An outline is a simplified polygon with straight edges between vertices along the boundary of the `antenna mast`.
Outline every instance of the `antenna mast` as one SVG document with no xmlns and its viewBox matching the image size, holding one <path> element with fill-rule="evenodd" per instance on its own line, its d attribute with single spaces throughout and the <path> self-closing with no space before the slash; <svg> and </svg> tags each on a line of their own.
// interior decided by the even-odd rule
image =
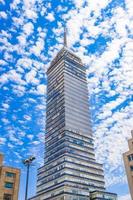
<svg viewBox="0 0 133 200">
<path fill-rule="evenodd" d="M 65 26 L 64 29 L 64 47 L 67 47 L 67 30 Z"/>
</svg>

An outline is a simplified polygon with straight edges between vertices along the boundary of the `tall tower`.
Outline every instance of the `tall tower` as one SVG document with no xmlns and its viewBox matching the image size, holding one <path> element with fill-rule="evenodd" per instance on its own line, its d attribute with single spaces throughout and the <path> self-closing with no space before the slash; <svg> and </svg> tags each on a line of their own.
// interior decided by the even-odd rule
<svg viewBox="0 0 133 200">
<path fill-rule="evenodd" d="M 132 137 L 132 138 L 128 140 L 129 151 L 125 152 L 123 155 L 124 162 L 127 176 L 129 186 L 130 192 L 132 198 L 133 200 L 133 130 L 131 131 Z"/>
<path fill-rule="evenodd" d="M 38 172 L 37 191 L 36 197 L 30 199 L 39 200 L 90 200 L 90 191 L 101 191 L 103 195 L 105 191 L 104 175 L 103 172 L 102 165 L 96 162 L 94 150 L 94 146 L 92 133 L 90 116 L 88 104 L 88 93 L 86 75 L 86 70 L 80 58 L 67 49 L 66 32 L 64 35 L 64 47 L 59 52 L 51 63 L 50 67 L 48 68 L 47 75 L 48 82 L 47 89 L 46 123 L 45 148 L 45 156 L 44 160 L 45 162 L 44 166 L 40 168 Z M 91 195 L 95 198 L 100 194 L 96 193 Z"/>
</svg>

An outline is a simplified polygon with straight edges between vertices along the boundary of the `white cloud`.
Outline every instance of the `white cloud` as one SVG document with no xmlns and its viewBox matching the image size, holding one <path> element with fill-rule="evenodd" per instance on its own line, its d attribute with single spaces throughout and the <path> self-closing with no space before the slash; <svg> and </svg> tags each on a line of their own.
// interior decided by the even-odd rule
<svg viewBox="0 0 133 200">
<path fill-rule="evenodd" d="M 12 62 L 13 60 L 13 55 L 9 52 L 8 51 L 4 53 L 4 59 L 7 61 Z"/>
<path fill-rule="evenodd" d="M 38 110 L 45 110 L 46 108 L 46 104 L 40 104 L 42 105 L 37 105 L 36 108 Z"/>
<path fill-rule="evenodd" d="M 2 85 L 8 82 L 8 81 L 12 81 L 18 83 L 16 84 L 25 85 L 25 81 L 21 79 L 23 78 L 22 77 L 21 74 L 15 72 L 17 71 L 13 70 L 10 70 L 10 71 L 0 76 L 0 81 Z"/>
<path fill-rule="evenodd" d="M 4 138 L 0 137 L 0 145 L 1 145 L 5 144 L 6 140 L 6 138 Z"/>
<path fill-rule="evenodd" d="M 5 4 L 4 0 L 0 0 L 0 4 L 1 3 L 4 5 Z"/>
<path fill-rule="evenodd" d="M 23 96 L 25 92 L 26 88 L 24 86 L 20 85 L 14 85 L 12 86 L 13 88 L 13 92 L 19 97 Z"/>
<path fill-rule="evenodd" d="M 18 3 L 19 5 L 21 1 L 19 0 L 14 0 L 13 3 L 10 4 L 11 9 L 16 9 L 18 5 Z"/>
<path fill-rule="evenodd" d="M 42 85 L 37 86 L 37 93 L 42 95 L 46 94 L 46 85 L 40 84 Z"/>
<path fill-rule="evenodd" d="M 120 8 L 115 9 L 113 14 L 114 14 L 115 17 L 112 19 L 112 22 L 114 22 L 117 35 L 120 37 L 127 37 L 128 33 L 127 28 L 126 28 L 130 22 L 129 19 L 129 18 L 125 10 L 119 7 Z"/>
<path fill-rule="evenodd" d="M 12 18 L 14 23 L 14 26 L 19 27 L 19 26 L 23 26 L 24 22 L 24 18 L 21 14 L 21 17 L 17 18 L 19 17 L 14 17 Z"/>
<path fill-rule="evenodd" d="M 133 1 L 129 0 L 125 0 L 125 5 L 127 10 L 126 10 L 128 14 L 129 19 L 132 20 L 133 14 Z M 127 25 L 133 24 L 131 23 Z M 132 21 L 131 20 L 131 22 L 132 22 Z"/>
<path fill-rule="evenodd" d="M 23 26 L 24 33 L 28 36 L 33 33 L 34 28 L 33 23 L 29 22 L 27 23 Z"/>
<path fill-rule="evenodd" d="M 0 12 L 0 17 L 6 19 L 7 19 L 7 13 L 3 11 Z"/>
<path fill-rule="evenodd" d="M 8 119 L 4 118 L 2 118 L 1 121 L 6 125 L 10 123 Z"/>
<path fill-rule="evenodd" d="M 22 58 L 17 61 L 17 66 L 23 67 L 25 69 L 30 69 L 32 66 L 32 61 L 33 63 L 32 59 L 25 57 L 26 58 Z"/>
<path fill-rule="evenodd" d="M 44 7 L 43 6 L 40 13 L 42 17 L 43 16 L 46 14 L 46 10 L 48 10 Z"/>
<path fill-rule="evenodd" d="M 27 119 L 25 120 L 30 121 L 31 120 L 31 116 L 27 115 L 24 115 L 24 119 Z"/>
<path fill-rule="evenodd" d="M 10 108 L 9 107 L 9 104 L 5 103 L 3 103 L 2 106 L 3 107 L 6 109 Z"/>
<path fill-rule="evenodd" d="M 29 83 L 36 84 L 36 86 L 39 82 L 39 81 L 36 77 L 37 73 L 36 70 L 33 69 L 25 75 L 26 82 Z"/>
<path fill-rule="evenodd" d="M 26 17 L 29 19 L 33 19 L 33 20 L 37 19 L 37 13 L 34 11 L 29 9 L 28 8 L 25 12 Z"/>
<path fill-rule="evenodd" d="M 1 30 L 1 36 L 5 37 L 9 39 L 11 38 L 11 34 L 7 31 L 3 30 Z"/>
<path fill-rule="evenodd" d="M 91 44 L 94 43 L 94 39 L 90 39 L 90 40 L 86 38 L 82 38 L 84 39 L 80 40 L 80 44 L 82 47 L 86 47 L 86 46 Z"/>
<path fill-rule="evenodd" d="M 47 17 L 46 15 L 46 19 L 47 19 L 51 22 L 55 20 L 54 15 L 54 13 L 48 13 Z"/>
<path fill-rule="evenodd" d="M 74 0 L 74 2 L 77 8 L 81 8 L 83 4 L 85 1 L 83 0 Z"/>
<path fill-rule="evenodd" d="M 39 132 L 38 137 L 39 141 L 44 143 L 45 139 L 44 132 L 40 133 Z"/>
<path fill-rule="evenodd" d="M 24 6 L 28 9 L 34 8 L 36 1 L 37 0 L 24 0 Z"/>
<path fill-rule="evenodd" d="M 25 46 L 26 44 L 26 35 L 24 34 L 22 34 L 16 38 L 18 39 L 20 45 Z"/>
<path fill-rule="evenodd" d="M 2 60 L 0 60 L 0 65 L 6 65 L 8 63 L 6 61 Z"/>
<path fill-rule="evenodd" d="M 34 55 L 39 56 L 41 52 L 44 48 L 44 39 L 40 38 L 39 37 L 36 43 L 31 49 L 31 51 L 30 49 L 31 53 L 36 54 Z"/>
<path fill-rule="evenodd" d="M 36 145 L 40 144 L 40 141 L 33 141 L 32 144 Z"/>
<path fill-rule="evenodd" d="M 119 200 L 131 200 L 131 198 L 130 194 L 126 194 L 128 195 L 119 196 L 118 199 Z"/>
<path fill-rule="evenodd" d="M 34 137 L 34 135 L 30 134 L 28 134 L 27 137 L 28 138 L 32 141 Z"/>
</svg>

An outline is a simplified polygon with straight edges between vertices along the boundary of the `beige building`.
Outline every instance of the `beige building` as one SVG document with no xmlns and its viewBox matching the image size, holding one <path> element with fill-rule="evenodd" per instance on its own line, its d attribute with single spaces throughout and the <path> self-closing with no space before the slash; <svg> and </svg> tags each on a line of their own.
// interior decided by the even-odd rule
<svg viewBox="0 0 133 200">
<path fill-rule="evenodd" d="M 18 200 L 19 183 L 20 181 L 20 171 L 19 169 L 6 166 L 3 166 L 3 156 L 4 155 L 0 154 L 0 200 Z"/>
<path fill-rule="evenodd" d="M 129 187 L 132 199 L 133 200 L 133 134 L 133 130 L 131 131 L 132 137 L 132 139 L 129 139 L 128 141 L 129 151 L 127 151 L 127 152 L 123 154 L 124 162 L 127 176 Z"/>
</svg>

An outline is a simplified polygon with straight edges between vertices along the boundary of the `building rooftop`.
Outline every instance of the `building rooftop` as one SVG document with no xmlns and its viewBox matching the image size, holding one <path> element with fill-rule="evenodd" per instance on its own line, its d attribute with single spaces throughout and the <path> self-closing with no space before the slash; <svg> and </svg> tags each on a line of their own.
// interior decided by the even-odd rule
<svg viewBox="0 0 133 200">
<path fill-rule="evenodd" d="M 57 54 L 53 60 L 52 61 L 48 69 L 48 72 L 50 68 L 51 69 L 59 60 L 65 56 L 65 57 L 70 59 L 81 65 L 83 65 L 82 60 L 69 49 L 68 48 L 64 46 Z"/>
</svg>

